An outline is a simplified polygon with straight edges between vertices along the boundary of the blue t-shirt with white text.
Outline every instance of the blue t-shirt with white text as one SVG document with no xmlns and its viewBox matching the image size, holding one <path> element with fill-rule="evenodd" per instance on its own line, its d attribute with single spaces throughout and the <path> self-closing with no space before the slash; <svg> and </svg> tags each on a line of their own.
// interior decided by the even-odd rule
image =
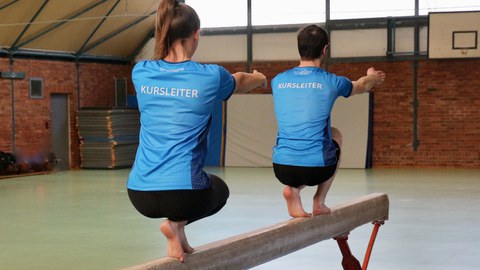
<svg viewBox="0 0 480 270">
<path fill-rule="evenodd" d="M 276 144 L 273 149 L 273 163 L 295 166 L 317 167 L 330 166 L 337 162 L 335 150 L 336 148 L 332 140 L 330 122 L 330 116 L 335 100 L 340 96 L 349 97 L 352 90 L 352 83 L 348 78 L 330 73 L 316 67 L 296 67 L 277 75 L 271 83 L 278 129 Z"/>
<path fill-rule="evenodd" d="M 207 174 L 203 171 L 207 150 L 207 135 L 209 131 L 214 104 L 229 99 L 235 88 L 235 78 L 221 66 L 210 64 L 203 64 L 193 61 L 173 63 L 162 60 L 155 61 L 142 61 L 136 64 L 132 72 L 132 79 L 136 91 L 139 109 L 141 115 L 140 120 L 141 124 L 138 147 L 135 161 L 126 184 L 129 189 L 142 191 L 192 189 L 204 189 L 210 187 L 210 181 Z"/>
</svg>

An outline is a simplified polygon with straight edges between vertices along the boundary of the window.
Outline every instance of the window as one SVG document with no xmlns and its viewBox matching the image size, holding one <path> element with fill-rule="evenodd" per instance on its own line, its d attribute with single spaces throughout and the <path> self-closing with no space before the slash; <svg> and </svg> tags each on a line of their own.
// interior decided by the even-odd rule
<svg viewBox="0 0 480 270">
<path fill-rule="evenodd" d="M 325 22 L 325 0 L 302 0 L 302 4 L 289 0 L 252 0 L 252 25 L 269 25 L 314 23 Z M 186 3 L 196 10 L 200 18 L 202 28 L 217 27 L 243 27 L 247 25 L 247 0 L 185 0 Z"/>
<path fill-rule="evenodd" d="M 480 2 L 477 0 L 454 0 L 456 1 L 448 0 L 421 0 L 419 4 L 419 15 L 425 15 L 431 12 L 436 12 L 457 11 L 467 11 L 480 10 Z"/>
<path fill-rule="evenodd" d="M 30 78 L 29 82 L 30 82 L 29 88 L 29 92 L 30 98 L 36 99 L 43 98 L 43 79 L 41 78 Z"/>
<path fill-rule="evenodd" d="M 295 24 L 318 23 L 325 22 L 326 18 L 325 14 L 326 10 L 326 5 L 325 0 L 301 0 L 301 3 L 289 0 L 252 0 L 252 25 L 268 25 Z"/>
<path fill-rule="evenodd" d="M 270 25 L 320 23 L 325 22 L 326 18 L 326 0 L 303 0 L 299 1 L 283 0 L 251 0 L 252 7 L 252 25 Z M 349 0 L 330 0 L 330 20 L 386 17 L 415 16 L 415 0 L 396 1 L 374 0 L 365 0 L 361 1 Z M 247 0 L 186 0 L 185 2 L 196 10 L 200 18 L 202 28 L 221 27 L 243 27 L 247 25 Z M 460 11 L 471 11 L 480 9 L 480 4 L 479 0 L 419 0 L 419 15 L 425 15 L 431 12 Z"/>
<path fill-rule="evenodd" d="M 330 0 L 330 19 L 334 20 L 339 19 L 373 18 L 378 17 L 410 16 L 415 15 L 415 1 L 411 0 L 407 1 L 395 1 L 373 0 L 354 1 L 350 0 L 336 0 L 334 1 Z"/>
<path fill-rule="evenodd" d="M 201 21 L 201 28 L 245 26 L 247 25 L 247 0 L 186 0 L 185 3 L 195 9 Z"/>
<path fill-rule="evenodd" d="M 125 78 L 115 78 L 115 106 L 118 107 L 123 107 L 127 106 L 127 79 Z"/>
</svg>

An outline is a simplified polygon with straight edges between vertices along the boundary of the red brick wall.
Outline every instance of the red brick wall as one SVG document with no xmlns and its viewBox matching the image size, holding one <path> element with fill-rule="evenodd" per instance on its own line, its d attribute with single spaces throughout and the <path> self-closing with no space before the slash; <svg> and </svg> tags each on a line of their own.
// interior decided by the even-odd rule
<svg viewBox="0 0 480 270">
<path fill-rule="evenodd" d="M 384 84 L 376 88 L 374 95 L 374 125 L 373 148 L 373 167 L 402 167 L 406 166 L 427 167 L 453 167 L 476 168 L 480 167 L 480 94 L 480 77 L 479 60 L 426 60 L 418 62 L 417 91 L 418 108 L 417 112 L 418 146 L 415 151 L 413 147 L 413 88 L 414 82 L 413 61 L 382 63 L 357 63 L 339 64 L 331 66 L 328 70 L 354 78 L 361 76 L 363 71 L 371 65 L 383 70 L 387 73 L 387 79 Z"/>
<path fill-rule="evenodd" d="M 81 80 L 80 87 L 80 107 L 111 107 L 115 105 L 115 83 L 114 85 L 115 78 L 126 78 L 129 83 L 127 87 L 128 93 L 135 93 L 134 89 L 131 83 L 131 72 L 132 66 L 128 65 L 103 64 L 99 63 L 90 63 L 88 64 L 81 64 L 80 73 Z"/>
<path fill-rule="evenodd" d="M 378 167 L 391 166 L 395 167 L 402 166 L 415 166 L 413 146 L 412 144 L 413 136 L 413 109 L 412 105 L 413 91 L 413 64 L 410 62 L 379 62 L 375 63 L 350 63 L 334 64 L 329 67 L 329 71 L 355 80 L 366 74 L 367 69 L 372 66 L 387 73 L 387 77 L 385 83 L 374 88 L 373 139 L 373 146 L 372 161 L 374 167 Z"/>
<path fill-rule="evenodd" d="M 384 84 L 375 88 L 374 95 L 374 111 L 373 148 L 372 159 L 374 167 L 453 167 L 476 168 L 480 167 L 480 60 L 424 60 L 418 62 L 417 91 L 418 106 L 417 117 L 418 139 L 419 145 L 415 151 L 413 145 L 413 138 L 414 112 L 413 108 L 414 70 L 412 61 L 390 62 L 350 63 L 340 63 L 329 65 L 328 70 L 339 75 L 346 76 L 354 80 L 364 75 L 370 66 L 383 70 L 387 73 L 387 79 Z M 297 65 L 295 61 L 282 62 L 255 62 L 252 68 L 264 73 L 270 81 L 277 73 Z M 232 72 L 245 70 L 245 64 L 241 63 L 221 64 Z M 256 89 L 253 93 L 271 93 L 271 89 L 264 90 Z"/>
<path fill-rule="evenodd" d="M 76 95 L 71 95 L 75 87 L 75 67 L 66 62 L 60 62 L 29 60 L 16 60 L 14 64 L 14 71 L 25 72 L 25 79 L 15 81 L 15 140 L 17 152 L 27 155 L 33 155 L 40 151 L 49 149 L 51 144 L 50 121 L 50 94 L 55 93 L 62 93 L 69 94 L 70 100 L 71 116 L 76 99 Z M 31 99 L 29 96 L 29 78 L 32 77 L 42 78 L 44 87 L 43 98 L 39 99 Z M 74 123 L 72 118 L 70 125 Z"/>
<path fill-rule="evenodd" d="M 11 84 L 10 80 L 0 79 L 0 151 L 8 152 L 12 151 L 11 141 L 12 136 L 11 131 L 12 131 L 11 110 Z M 0 71 L 9 71 L 9 60 L 4 58 L 0 58 Z"/>
<path fill-rule="evenodd" d="M 25 73 L 25 80 L 14 80 L 15 116 L 15 148 L 17 153 L 34 154 L 51 148 L 51 142 L 50 95 L 56 93 L 68 94 L 69 98 L 70 120 L 71 164 L 73 168 L 80 166 L 79 140 L 76 126 L 76 118 L 78 109 L 77 70 L 76 63 L 71 62 L 38 60 L 14 59 L 14 71 Z M 130 83 L 131 65 L 102 64 L 94 63 L 80 63 L 80 107 L 113 107 L 115 96 L 114 92 L 115 88 L 114 78 L 127 78 Z M 11 81 L 6 79 L 0 79 L 0 121 L 1 125 L 0 134 L 0 151 L 13 152 L 12 134 Z M 29 94 L 29 79 L 32 77 L 42 78 L 44 87 L 43 98 L 39 99 L 30 99 Z M 0 71 L 9 71 L 9 59 L 0 58 Z M 133 92 L 133 86 L 129 83 L 129 92 Z"/>
<path fill-rule="evenodd" d="M 420 145 L 415 157 L 415 164 L 419 166 L 435 166 L 480 167 L 480 60 L 438 60 L 421 62 L 419 68 L 419 89 L 418 98 L 420 103 L 419 110 L 419 135 Z"/>
<path fill-rule="evenodd" d="M 373 167 L 403 167 L 407 166 L 432 167 L 463 167 L 467 168 L 480 167 L 480 77 L 479 60 L 425 60 L 418 63 L 418 136 L 419 144 L 417 150 L 413 150 L 413 62 L 338 63 L 328 66 L 329 71 L 355 79 L 365 74 L 367 68 L 371 66 L 384 70 L 387 74 L 386 82 L 374 90 Z M 79 155 L 76 125 L 77 99 L 77 71 L 75 63 L 58 61 L 30 60 L 16 59 L 14 69 L 26 73 L 25 80 L 15 80 L 15 131 L 16 147 L 26 151 L 37 151 L 50 146 L 50 131 L 44 124 L 50 124 L 50 93 L 68 93 L 70 98 L 71 148 L 73 167 L 79 167 Z M 129 94 L 134 92 L 130 79 L 131 65 L 124 65 L 89 63 L 80 63 L 80 107 L 111 107 L 114 103 L 114 78 L 129 78 Z M 0 79 L 0 151 L 12 152 L 11 127 L 11 94 L 10 80 Z M 251 67 L 264 73 L 270 81 L 278 73 L 297 65 L 299 61 L 280 61 L 276 62 L 257 62 Z M 28 81 L 29 77 L 42 77 L 44 82 L 44 98 L 39 100 L 29 99 L 28 94 Z M 220 63 L 231 72 L 246 70 L 246 63 Z M 0 58 L 0 72 L 9 70 L 8 59 Z M 253 93 L 271 93 L 271 89 L 256 89 Z"/>
</svg>

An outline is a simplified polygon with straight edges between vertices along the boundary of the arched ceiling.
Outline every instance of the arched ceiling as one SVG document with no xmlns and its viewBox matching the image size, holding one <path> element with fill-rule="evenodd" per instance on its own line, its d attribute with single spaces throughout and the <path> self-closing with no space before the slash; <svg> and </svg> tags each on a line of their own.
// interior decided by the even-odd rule
<svg viewBox="0 0 480 270">
<path fill-rule="evenodd" d="M 0 53 L 11 55 L 52 55 L 82 59 L 94 58 L 105 59 L 131 60 L 152 36 L 154 28 L 156 8 L 161 0 L 0 0 Z"/>
</svg>

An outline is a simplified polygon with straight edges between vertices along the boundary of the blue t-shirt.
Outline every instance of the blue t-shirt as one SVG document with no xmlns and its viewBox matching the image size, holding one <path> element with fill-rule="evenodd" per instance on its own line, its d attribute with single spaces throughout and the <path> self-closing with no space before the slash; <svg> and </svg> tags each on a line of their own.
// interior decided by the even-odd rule
<svg viewBox="0 0 480 270">
<path fill-rule="evenodd" d="M 174 63 L 159 60 L 157 61 L 142 61 L 136 64 L 132 72 L 132 79 L 137 95 L 138 104 L 141 115 L 140 120 L 141 124 L 138 149 L 136 154 L 136 158 L 127 182 L 127 188 L 134 190 L 146 191 L 161 190 L 197 189 L 204 189 L 210 186 L 209 176 L 203 171 L 207 150 L 207 136 L 211 123 L 211 117 L 215 104 L 229 98 L 235 89 L 235 78 L 221 66 L 210 64 L 201 64 L 194 61 L 189 61 Z"/>
<path fill-rule="evenodd" d="M 273 162 L 279 164 L 297 166 L 315 167 L 330 166 L 336 163 L 335 145 L 332 141 L 330 122 L 330 116 L 335 100 L 340 96 L 349 97 L 352 90 L 352 83 L 348 78 L 336 75 L 315 67 L 296 67 L 277 75 L 271 82 L 278 131 L 276 144 L 273 149 Z"/>
</svg>

